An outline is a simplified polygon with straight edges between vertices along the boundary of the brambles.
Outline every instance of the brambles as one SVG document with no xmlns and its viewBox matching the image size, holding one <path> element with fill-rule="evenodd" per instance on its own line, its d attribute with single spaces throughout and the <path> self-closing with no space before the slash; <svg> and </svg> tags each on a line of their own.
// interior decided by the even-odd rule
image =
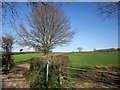
<svg viewBox="0 0 120 90">
<path fill-rule="evenodd" d="M 61 55 L 52 55 L 50 56 L 44 56 L 40 58 L 41 57 L 36 58 L 32 58 L 30 62 L 30 68 L 27 74 L 27 77 L 31 84 L 32 89 L 33 88 L 37 87 L 38 88 L 53 88 L 62 87 L 63 85 L 62 86 L 63 82 L 65 84 L 62 80 L 63 79 L 61 79 L 64 74 L 64 76 L 67 75 L 65 76 L 69 75 L 68 72 L 69 74 L 69 70 L 64 70 L 63 66 L 64 67 L 68 67 L 69 66 L 70 68 L 71 64 L 70 61 L 68 57 L 69 56 Z M 46 82 L 46 67 L 47 61 L 48 59 L 50 63 L 49 65 L 48 78 L 48 82 Z"/>
</svg>

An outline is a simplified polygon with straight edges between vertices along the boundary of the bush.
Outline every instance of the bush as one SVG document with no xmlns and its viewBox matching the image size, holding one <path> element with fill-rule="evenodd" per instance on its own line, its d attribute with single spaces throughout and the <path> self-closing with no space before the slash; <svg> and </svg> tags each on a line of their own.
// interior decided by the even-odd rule
<svg viewBox="0 0 120 90">
<path fill-rule="evenodd" d="M 2 66 L 2 72 L 6 74 L 7 74 L 10 69 L 14 66 L 13 60 L 11 56 L 11 54 L 6 55 L 4 52 L 2 55 L 2 59 L 1 57 L 0 59 Z"/>
<path fill-rule="evenodd" d="M 60 82 L 60 78 L 63 74 L 65 76 L 69 74 L 68 70 L 65 70 L 61 67 L 67 67 L 69 66 L 70 68 L 71 64 L 70 61 L 68 57 L 69 56 L 59 55 L 52 55 L 50 56 L 44 56 L 40 58 L 32 58 L 30 61 L 30 68 L 26 75 L 27 77 L 30 82 L 32 88 L 47 88 L 45 87 L 52 88 L 56 88 L 60 87 L 59 88 L 63 86 L 63 84 L 62 86 Z M 46 81 L 46 68 L 47 60 L 51 61 L 50 62 L 49 67 L 48 80 L 48 84 Z"/>
<path fill-rule="evenodd" d="M 45 77 L 44 79 L 45 74 L 43 70 L 44 70 L 44 67 L 41 67 L 37 72 L 37 70 L 30 72 L 30 70 L 27 74 L 27 77 L 30 82 L 32 88 L 45 88 Z"/>
<path fill-rule="evenodd" d="M 8 69 L 8 68 L 4 66 L 3 68 L 2 66 L 2 72 L 5 74 L 7 74 L 9 70 Z"/>
</svg>

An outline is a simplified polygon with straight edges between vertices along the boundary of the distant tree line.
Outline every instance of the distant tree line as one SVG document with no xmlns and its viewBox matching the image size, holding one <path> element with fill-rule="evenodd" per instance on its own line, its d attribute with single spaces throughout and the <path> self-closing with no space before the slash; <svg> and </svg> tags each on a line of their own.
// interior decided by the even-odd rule
<svg viewBox="0 0 120 90">
<path fill-rule="evenodd" d="M 107 49 L 100 49 L 98 50 L 94 49 L 94 52 L 107 52 L 116 51 L 120 51 L 120 48 L 115 49 L 117 48 L 109 48 Z"/>
</svg>

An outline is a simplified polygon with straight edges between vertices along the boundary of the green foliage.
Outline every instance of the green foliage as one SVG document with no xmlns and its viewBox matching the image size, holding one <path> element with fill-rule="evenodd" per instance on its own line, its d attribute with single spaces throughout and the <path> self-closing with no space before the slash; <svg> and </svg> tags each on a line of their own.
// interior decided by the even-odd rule
<svg viewBox="0 0 120 90">
<path fill-rule="evenodd" d="M 120 67 L 114 66 L 113 65 L 112 70 L 116 72 L 120 72 Z"/>
<path fill-rule="evenodd" d="M 39 70 L 31 71 L 30 70 L 27 74 L 28 81 L 29 80 L 32 87 L 33 88 L 45 88 L 45 72 L 43 71 L 44 69 L 42 66 Z"/>
<path fill-rule="evenodd" d="M 47 88 L 45 87 L 53 88 L 54 87 L 55 88 L 60 87 L 59 80 L 58 81 L 59 76 L 59 72 L 57 67 L 56 70 L 53 70 L 53 65 L 52 64 L 49 66 L 48 83 L 46 83 L 46 63 L 45 63 L 41 61 L 39 61 L 39 62 L 35 60 L 36 61 L 31 61 L 31 67 L 29 71 L 28 71 L 26 75 L 28 80 L 29 80 L 30 84 L 31 84 L 32 88 Z"/>
<path fill-rule="evenodd" d="M 4 74 L 7 74 L 9 70 L 8 71 L 8 67 L 4 67 L 6 66 L 2 67 L 2 72 L 3 70 Z"/>
<path fill-rule="evenodd" d="M 6 68 L 7 68 L 7 70 L 9 70 L 13 67 L 14 63 L 13 65 L 13 59 L 11 57 L 12 47 L 14 39 L 11 35 L 7 34 L 4 36 L 2 36 L 2 43 L 1 48 L 3 52 L 2 53 L 2 65 Z M 5 68 L 5 70 L 6 73 L 6 69 Z"/>
<path fill-rule="evenodd" d="M 48 82 L 49 80 L 48 85 L 48 87 L 51 88 L 56 88 L 61 87 L 60 83 L 59 82 L 59 73 L 61 73 L 57 70 L 59 70 L 59 66 L 57 66 L 56 70 L 54 70 L 52 65 L 50 65 L 49 70 Z"/>
<path fill-rule="evenodd" d="M 7 74 L 10 69 L 14 66 L 13 59 L 14 58 L 12 58 L 10 53 L 5 53 L 3 54 L 2 55 L 1 61 L 2 67 L 2 72 L 6 74 Z M 7 55 L 6 56 L 6 54 L 7 54 Z"/>
<path fill-rule="evenodd" d="M 45 67 L 43 63 L 39 63 L 34 61 L 31 61 L 30 64 L 31 66 L 29 70 L 26 75 L 28 80 L 29 80 L 30 84 L 31 84 L 32 88 L 45 88 L 45 76 L 44 78 L 45 74 L 45 70 L 44 72 L 45 68 L 43 67 Z"/>
</svg>

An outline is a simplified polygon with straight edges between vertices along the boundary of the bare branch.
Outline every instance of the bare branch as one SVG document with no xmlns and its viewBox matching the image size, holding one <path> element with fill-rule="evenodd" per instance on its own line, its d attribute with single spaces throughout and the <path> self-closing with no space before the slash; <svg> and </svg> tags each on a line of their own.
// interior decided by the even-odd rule
<svg viewBox="0 0 120 90">
<path fill-rule="evenodd" d="M 97 3 L 98 9 L 98 11 L 99 15 L 104 16 L 106 18 L 107 18 L 115 14 L 117 15 L 120 10 L 119 5 L 120 7 L 120 2 L 100 2 L 102 3 Z"/>
<path fill-rule="evenodd" d="M 49 51 L 49 50 L 54 48 L 59 45 L 64 45 L 69 43 L 73 37 L 73 35 L 76 33 L 72 31 L 70 31 L 69 19 L 65 16 L 64 15 L 60 8 L 52 5 L 47 4 L 45 5 L 41 5 L 36 8 L 34 8 L 30 15 L 26 17 L 27 21 L 26 23 L 22 22 L 19 23 L 19 26 L 18 26 L 13 23 L 12 24 L 13 29 L 15 30 L 20 39 L 19 42 L 20 44 L 29 46 L 37 48 L 41 48 L 46 55 Z M 28 24 L 29 26 L 29 27 L 27 26 Z"/>
</svg>

